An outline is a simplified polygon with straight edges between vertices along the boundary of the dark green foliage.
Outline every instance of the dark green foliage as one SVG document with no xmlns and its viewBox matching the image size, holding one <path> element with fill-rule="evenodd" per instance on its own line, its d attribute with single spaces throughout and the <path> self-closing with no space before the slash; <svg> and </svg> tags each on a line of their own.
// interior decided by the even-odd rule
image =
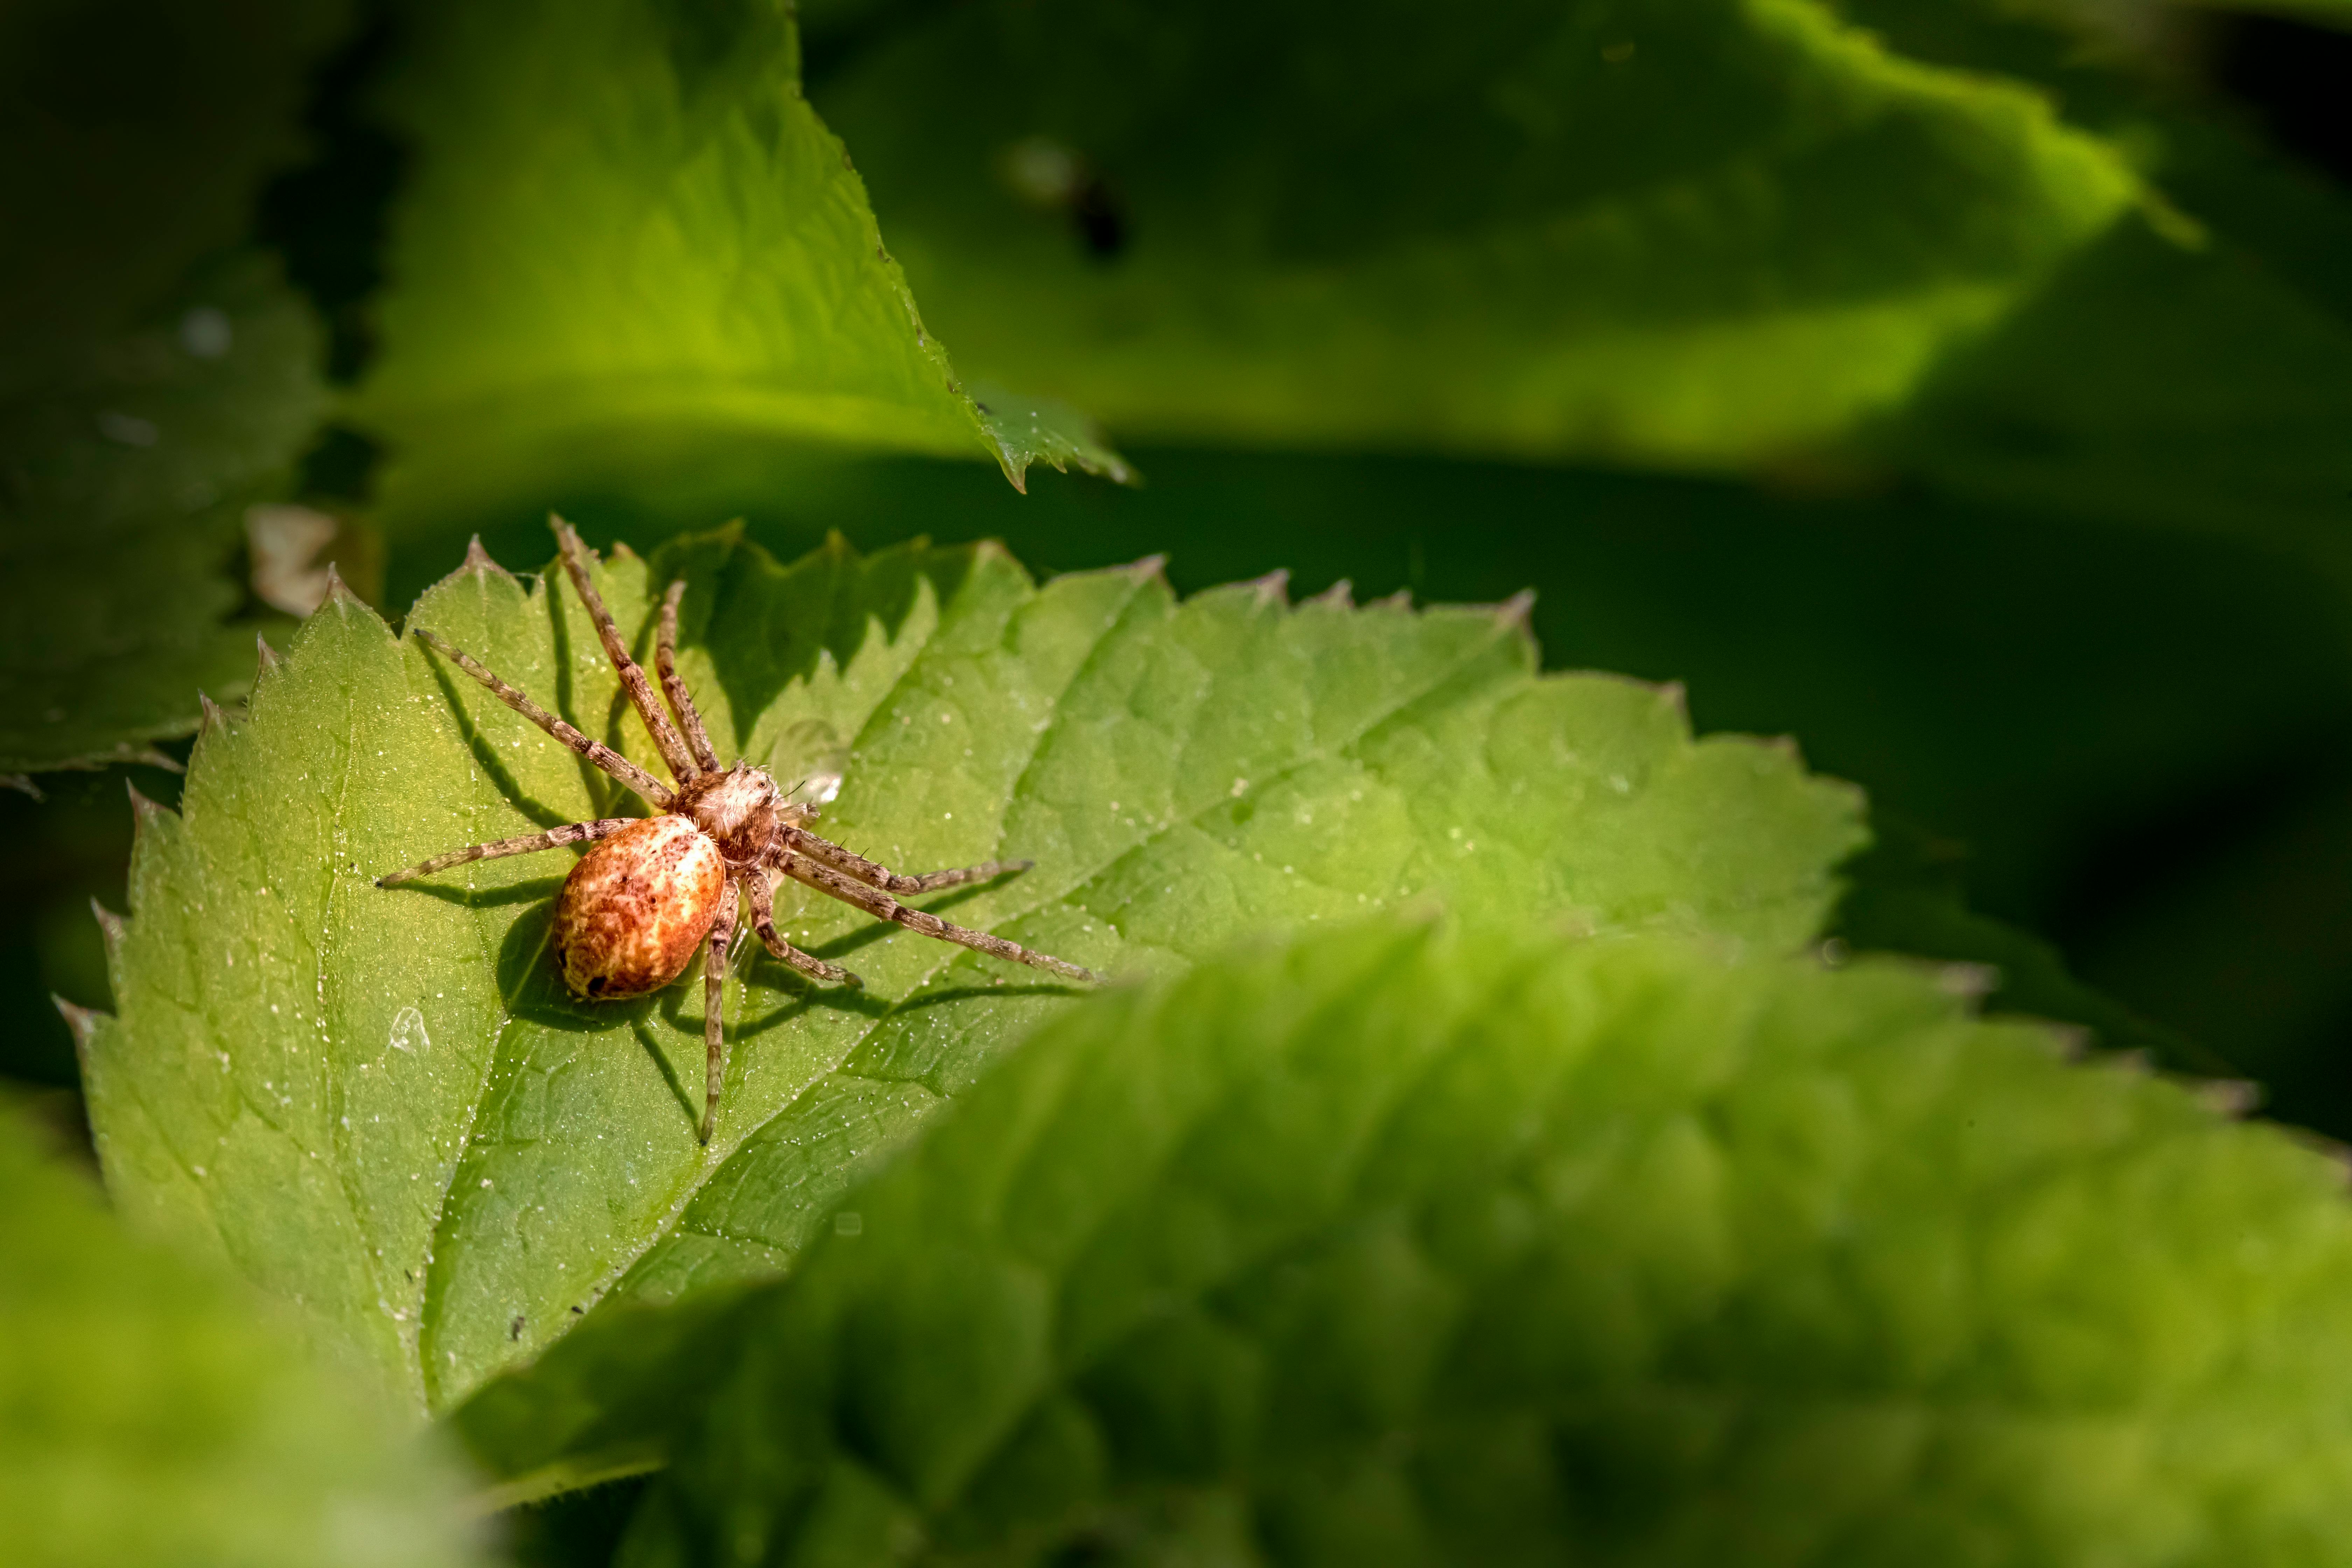
<svg viewBox="0 0 2352 1568">
<path fill-rule="evenodd" d="M 226 701 L 241 696 L 254 676 L 257 623 L 226 624 L 247 595 L 226 569 L 238 552 L 246 504 L 282 493 L 325 404 L 313 370 L 317 332 L 300 303 L 286 292 L 267 258 L 248 255 L 196 269 L 163 305 L 52 377 L 18 389 L 0 405 L 0 456 L 12 481 L 0 500 L 0 573 L 8 607 L 0 616 L 0 773 L 26 773 L 153 755 L 152 742 L 189 734 L 199 720 L 198 690 Z"/>
<path fill-rule="evenodd" d="M 0 202 L 12 231 L 0 256 L 0 370 L 12 395 L 49 368 L 82 362 L 91 342 L 114 338 L 177 286 L 192 260 L 235 247 L 247 237 L 251 199 L 265 177 L 299 156 L 297 120 L 306 90 L 305 71 L 346 25 L 349 8 L 336 0 L 220 0 L 204 6 L 132 0 L 100 6 L 66 0 L 25 0 L 0 16 L 0 132 L 12 154 L 0 168 Z"/>
<path fill-rule="evenodd" d="M 280 288 L 274 259 L 247 251 L 252 200 L 267 176 L 299 155 L 296 128 L 307 68 L 343 29 L 345 5 L 236 0 L 210 5 L 37 3 L 10 6 L 0 23 L 0 205 L 10 231 L 0 250 L 0 776 L 151 756 L 152 741 L 191 733 L 199 720 L 198 689 L 230 700 L 251 679 L 254 626 L 224 626 L 246 596 L 230 572 L 245 503 L 281 494 L 323 411 L 314 328 L 303 306 Z"/>
</svg>

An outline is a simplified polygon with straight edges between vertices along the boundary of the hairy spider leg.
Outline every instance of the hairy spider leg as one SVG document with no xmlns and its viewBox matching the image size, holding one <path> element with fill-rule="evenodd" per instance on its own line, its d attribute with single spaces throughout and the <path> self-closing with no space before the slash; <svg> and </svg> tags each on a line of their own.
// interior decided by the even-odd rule
<svg viewBox="0 0 2352 1568">
<path fill-rule="evenodd" d="M 679 604 L 686 588 L 684 580 L 673 582 L 667 591 L 660 615 L 656 648 L 656 671 L 664 691 L 688 742 L 703 769 L 715 773 L 723 768 L 691 696 L 677 671 L 675 653 Z"/>
<path fill-rule="evenodd" d="M 635 818 L 610 818 L 574 823 L 551 828 L 542 832 L 455 849 L 432 858 L 414 867 L 376 879 L 376 887 L 391 887 L 465 863 L 540 852 L 573 844 L 599 840 L 643 819 Z"/>
<path fill-rule="evenodd" d="M 815 979 L 862 989 L 864 982 L 857 974 L 802 952 L 781 936 L 774 928 L 772 887 L 763 870 L 756 869 L 746 880 L 752 909 L 752 927 L 769 952 L 795 971 Z"/>
<path fill-rule="evenodd" d="M 663 811 L 670 810 L 677 798 L 671 789 L 645 770 L 541 708 L 469 656 L 430 630 L 418 627 L 412 635 L 488 688 L 508 706 Z"/>
<path fill-rule="evenodd" d="M 700 771 L 656 698 L 646 676 L 624 647 L 615 624 L 589 577 L 587 551 L 571 524 L 552 515 L 550 522 L 557 537 L 563 563 L 580 598 L 590 614 L 605 651 L 643 723 L 674 776 L 681 783 L 692 781 Z"/>
<path fill-rule="evenodd" d="M 919 875 L 903 875 L 796 826 L 789 830 L 787 848 L 846 874 L 869 886 L 898 894 L 918 894 L 993 879 L 1013 872 L 1024 871 L 1034 867 L 1033 860 L 991 861 L 966 868 L 939 870 Z"/>
<path fill-rule="evenodd" d="M 887 893 L 859 881 L 822 863 L 786 850 L 782 859 L 782 869 L 795 879 L 861 909 L 878 919 L 898 923 L 920 933 L 1082 981 L 1094 981 L 1098 977 L 1079 965 L 1024 948 L 1018 943 L 957 925 L 927 912 L 903 905 Z"/>
<path fill-rule="evenodd" d="M 717 916 L 706 938 L 704 954 L 706 1064 L 706 1106 L 698 1131 L 698 1141 L 706 1145 L 713 1135 L 726 1064 L 723 1010 L 723 994 L 729 949 L 735 932 L 740 889 L 735 879 L 730 879 Z"/>
</svg>

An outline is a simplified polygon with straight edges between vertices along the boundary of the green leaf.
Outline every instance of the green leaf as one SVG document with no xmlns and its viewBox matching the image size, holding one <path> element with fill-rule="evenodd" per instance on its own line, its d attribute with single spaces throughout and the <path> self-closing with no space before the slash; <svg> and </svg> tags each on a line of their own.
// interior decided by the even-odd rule
<svg viewBox="0 0 2352 1568">
<path fill-rule="evenodd" d="M 1381 920 L 1202 967 L 1185 981 L 1097 997 L 1040 1030 L 895 1168 L 851 1197 L 829 1237 L 739 1318 L 715 1400 L 673 1417 L 688 1433 L 632 1526 L 628 1563 L 1160 1560 L 1190 1552 L 1244 1562 L 2285 1563 L 2323 1559 L 2352 1523 L 2352 1423 L 2339 1395 L 2352 1369 L 2352 1230 L 2339 1162 L 2270 1128 L 2232 1123 L 2185 1088 L 2117 1066 L 2072 1067 L 2043 1027 L 1976 1021 L 1932 973 L 1888 964 L 1835 973 L 1789 961 L 1738 962 L 1669 938 L 1594 942 Z"/>
<path fill-rule="evenodd" d="M 346 1372 L 306 1358 L 294 1314 L 257 1300 L 247 1287 L 124 1234 L 82 1179 L 37 1157 L 30 1133 L 12 1112 L 0 1116 L 0 1514 L 8 1520 L 8 1561 L 24 1568 L 112 1563 L 362 1568 L 445 1567 L 478 1561 L 461 1508 L 458 1469 Z"/>
<path fill-rule="evenodd" d="M 381 355 L 353 404 L 355 415 L 393 448 L 382 500 L 387 524 L 523 497 L 526 510 L 552 481 L 678 461 L 712 437 L 760 447 L 810 442 L 997 458 L 1017 487 L 1030 461 L 1101 468 L 1118 461 L 1098 441 L 1045 438 L 982 414 L 924 327 L 846 153 L 802 97 L 790 9 L 764 4 L 679 7 L 622 0 L 583 5 L 503 0 L 490 5 L 409 8 L 401 55 L 380 89 L 384 114 L 414 145 L 415 167 L 394 213 L 389 267 L 395 284 L 378 304 Z"/>
<path fill-rule="evenodd" d="M 931 319 L 971 367 L 1071 398 L 1129 437 L 1403 447 L 1720 465 L 1818 445 L 1903 400 L 1944 353 L 1985 329 L 2137 198 L 2138 179 L 2116 147 L 2061 123 L 2031 85 L 1906 59 L 1810 0 L 1486 6 L 1435 27 L 1419 8 L 1324 5 L 1171 12 L 1144 5 L 997 0 L 857 17 L 810 90 L 860 160 L 889 237 Z"/>
<path fill-rule="evenodd" d="M 253 675 L 256 626 L 226 624 L 246 595 L 226 568 L 236 549 L 246 503 L 282 492 L 326 405 L 315 372 L 320 335 L 307 310 L 287 291 L 266 258 L 242 254 L 195 268 L 175 296 L 131 331 L 88 347 L 68 373 L 16 390 L 0 406 L 0 459 L 12 478 L 0 503 L 0 774 L 152 757 L 152 743 L 197 728 L 200 689 L 223 700 L 242 695 Z"/>
<path fill-rule="evenodd" d="M 195 729 L 200 688 L 221 699 L 238 695 L 251 676 L 254 631 L 221 626 L 245 595 L 228 570 L 241 503 L 268 491 L 306 443 L 325 405 L 310 372 L 317 351 L 312 325 L 260 258 L 236 255 L 261 182 L 300 153 L 298 123 L 310 67 L 345 28 L 348 5 L 236 0 L 194 8 L 141 0 L 103 7 L 37 0 L 0 15 L 0 134 L 13 153 L 0 169 L 0 201 L 10 232 L 0 250 L 0 776 L 155 756 L 151 742 Z"/>
<path fill-rule="evenodd" d="M 2352 243 L 2352 203 L 2338 184 L 2259 144 L 2242 115 L 2181 90 L 2188 58 L 2122 13 L 2062 4 L 1921 4 L 1916 0 L 1853 0 L 1847 14 L 1905 54 L 1948 68 L 2036 81 L 2064 105 L 2068 121 L 2133 153 L 2155 192 L 2140 220 L 2120 223 L 2074 255 L 1996 329 L 1942 361 L 1899 417 L 1864 437 L 1867 460 L 1899 465 L 1947 490 L 2015 506 L 2268 539 L 2324 561 L 2339 594 L 2352 580 L 2342 515 L 2352 464 L 2338 433 L 2352 417 L 2352 287 L 2340 259 Z M 2340 20 L 2352 17 L 2340 0 L 2324 0 Z"/>
<path fill-rule="evenodd" d="M 9 237 L 0 247 L 0 396 L 12 400 L 62 363 L 69 374 L 92 345 L 134 329 L 142 314 L 180 285 L 190 263 L 243 240 L 260 182 L 300 154 L 299 121 L 311 65 L 346 27 L 352 8 L 341 0 L 217 0 L 200 7 L 148 0 L 94 7 L 70 0 L 24 0 L 0 10 L 0 138 L 13 153 L 0 167 L 0 211 L 8 214 Z"/>
<path fill-rule="evenodd" d="M 2187 223 L 2217 211 L 2224 226 L 2195 230 L 2193 246 L 2138 220 L 2121 224 L 2074 258 L 2000 330 L 1940 366 L 1909 411 L 1879 437 L 1887 455 L 1953 492 L 2010 505 L 2272 539 L 2326 563 L 2339 591 L 2352 584 L 2343 500 L 2352 489 L 2352 452 L 2340 436 L 2352 416 L 2352 292 L 2343 286 L 2340 258 L 2352 238 L 2352 201 L 2271 167 L 2249 150 L 2175 127 Z M 2221 199 L 2251 186 L 2263 200 Z"/>
<path fill-rule="evenodd" d="M 238 723 L 199 739 L 180 816 L 144 813 L 110 970 L 120 1009 L 85 1051 L 93 1121 L 115 1193 L 142 1222 L 207 1236 L 272 1293 L 299 1299 L 421 1407 L 446 1408 L 501 1366 L 544 1348 L 606 1295 L 656 1297 L 786 1268 L 847 1185 L 1070 992 L 1035 973 L 874 924 L 830 900 L 782 905 L 784 933 L 864 974 L 866 991 L 813 990 L 761 955 L 740 967 L 725 995 L 732 1053 L 717 1139 L 697 1145 L 703 1019 L 698 985 L 596 1006 L 569 998 L 545 952 L 548 910 L 566 858 L 511 858 L 389 891 L 372 879 L 444 849 L 612 812 L 614 786 L 348 596 L 310 618 Z M 1237 938 L 1427 899 L 1597 928 L 1696 931 L 1772 952 L 1807 942 L 1836 895 L 1831 870 L 1860 840 L 1855 793 L 1806 775 L 1791 747 L 1690 735 L 1676 693 L 1604 676 L 1539 677 L 1519 605 L 1469 609 L 1286 603 L 1278 579 L 1214 590 L 1179 605 L 1151 564 L 1034 584 L 998 549 L 905 547 L 863 560 L 836 546 L 786 570 L 725 533 L 681 542 L 656 570 L 620 553 L 603 588 L 627 634 L 642 637 L 649 587 L 686 576 L 682 665 L 723 750 L 794 779 L 846 762 L 846 784 L 825 818 L 844 842 L 905 868 L 1029 857 L 1029 874 L 939 898 L 951 917 L 1117 975 L 1175 972 Z M 652 763 L 573 595 L 520 584 L 482 559 L 426 594 L 411 615 L 562 712 Z"/>
</svg>

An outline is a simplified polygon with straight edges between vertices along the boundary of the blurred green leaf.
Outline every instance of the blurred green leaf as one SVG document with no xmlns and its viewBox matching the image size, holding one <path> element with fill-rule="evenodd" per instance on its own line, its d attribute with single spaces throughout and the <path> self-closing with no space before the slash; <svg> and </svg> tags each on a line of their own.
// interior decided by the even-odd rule
<svg viewBox="0 0 2352 1568">
<path fill-rule="evenodd" d="M 141 1222 L 210 1237 L 265 1289 L 301 1301 L 421 1406 L 446 1407 L 501 1366 L 548 1345 L 607 1293 L 656 1297 L 784 1268 L 843 1191 L 1069 989 L 871 922 L 833 900 L 785 901 L 778 923 L 802 946 L 856 964 L 867 991 L 814 990 L 761 956 L 727 990 L 733 1052 L 717 1139 L 695 1142 L 703 1047 L 698 990 L 593 1006 L 569 997 L 543 952 L 562 858 L 503 859 L 398 890 L 372 879 L 446 848 L 618 809 L 614 786 L 347 596 L 310 618 L 239 722 L 199 738 L 180 816 L 145 811 L 110 969 L 121 1016 L 98 1026 L 84 1053 L 93 1122 L 114 1191 Z M 681 542 L 655 573 L 624 553 L 604 575 L 609 603 L 635 636 L 653 584 L 687 577 L 683 664 L 723 749 L 792 779 L 845 759 L 848 783 L 826 816 L 844 841 L 903 868 L 1032 857 L 1034 871 L 939 900 L 958 919 L 1115 974 L 1173 971 L 1246 933 L 1427 899 L 1597 928 L 1696 931 L 1774 952 L 1809 941 L 1836 895 L 1831 869 L 1860 839 L 1854 792 L 1806 775 L 1792 749 L 1729 737 L 1693 742 L 1675 693 L 1607 677 L 1538 677 L 1520 608 L 1288 605 L 1278 580 L 1215 590 L 1180 604 L 1150 564 L 1034 584 L 1001 550 L 907 547 L 865 560 L 834 547 L 788 570 L 725 532 Z M 479 563 L 425 595 L 412 614 L 561 711 L 645 755 L 578 602 Z"/>
<path fill-rule="evenodd" d="M 1595 942 L 1376 921 L 1202 967 L 1181 983 L 1097 997 L 1045 1026 L 890 1171 L 855 1194 L 793 1277 L 749 1299 L 730 1345 L 694 1344 L 719 1394 L 670 1415 L 674 1456 L 633 1524 L 626 1563 L 1164 1560 L 1193 1551 L 1239 1562 L 2289 1563 L 2324 1558 L 2351 1522 L 2352 1422 L 2337 1395 L 2352 1368 L 2352 1231 L 2339 1163 L 2271 1128 L 2231 1123 L 2184 1088 L 2116 1066 L 2073 1067 L 2042 1027 L 1975 1021 L 1931 973 L 1879 963 L 1835 973 L 1785 961 L 1740 962 L 1661 938 Z"/>
<path fill-rule="evenodd" d="M 0 403 L 0 581 L 5 606 L 0 623 L 0 773 L 87 766 L 152 754 L 151 742 L 196 729 L 199 689 L 222 700 L 240 696 L 253 677 L 256 625 L 226 625 L 246 596 L 230 572 L 247 503 L 282 492 L 326 405 L 317 374 L 318 331 L 307 310 L 286 290 L 268 259 L 248 253 L 196 268 L 173 297 L 131 331 L 87 346 L 69 367 Z"/>
<path fill-rule="evenodd" d="M 494 1378 L 451 1414 L 451 1426 L 499 1482 L 487 1500 L 501 1507 L 540 1503 L 647 1473 L 666 1464 L 672 1436 L 725 1383 L 751 1315 L 761 1310 L 755 1286 L 734 1285 L 704 1289 L 675 1301 L 614 1300 L 520 1374 Z"/>
<path fill-rule="evenodd" d="M 2128 152 L 2158 194 L 2141 219 L 2122 223 L 2073 256 L 1996 329 L 1945 357 L 1907 407 L 1862 443 L 1875 461 L 1898 465 L 1949 490 L 2005 504 L 2261 538 L 2319 559 L 2339 593 L 2352 586 L 2351 455 L 2338 434 L 2352 418 L 2352 276 L 2341 260 L 2352 243 L 2352 199 L 2337 185 L 2259 142 L 2236 108 L 2186 80 L 2204 32 L 2152 6 L 1852 0 L 1848 13 L 1906 54 L 1947 67 L 2035 81 L 2063 104 L 2067 121 Z M 2310 8 L 2352 19 L 2339 0 Z"/>
<path fill-rule="evenodd" d="M 479 1560 L 459 1506 L 464 1484 L 457 1469 L 395 1414 L 366 1397 L 362 1383 L 303 1353 L 294 1315 L 258 1300 L 242 1285 L 123 1234 L 80 1176 L 44 1162 L 13 1110 L 0 1110 L 0 1516 L 7 1520 L 7 1560 L 20 1568 L 151 1563 L 226 1568 L 448 1568 Z"/>
<path fill-rule="evenodd" d="M 1192 8 L 1006 0 L 971 5 L 877 8 L 848 24 L 811 89 L 865 170 L 888 236 L 927 310 L 971 366 L 1070 398 L 1131 437 L 1413 447 L 1722 465 L 1815 446 L 1901 400 L 1945 352 L 2000 319 L 2049 268 L 2094 237 L 2136 198 L 2137 178 L 2119 151 L 2060 123 L 2031 86 L 1904 59 L 1809 0 L 1650 0 L 1643 5 L 1500 5 L 1443 18 L 1403 5 Z"/>
<path fill-rule="evenodd" d="M 2352 199 L 2263 163 L 2251 150 L 2184 126 L 2176 140 L 2185 223 L 2219 216 L 2190 245 L 2137 220 L 2120 225 L 2070 260 L 2030 303 L 1967 352 L 1950 355 L 1883 439 L 1887 455 L 1952 491 L 2012 505 L 2268 538 L 2324 563 L 2339 592 L 2352 584 L 2352 446 L 2341 434 L 2352 420 L 2352 297 L 2341 259 L 2352 239 Z"/>
<path fill-rule="evenodd" d="M 233 698 L 251 678 L 253 627 L 232 633 L 221 625 L 245 596 L 230 572 L 241 506 L 283 479 L 325 407 L 311 374 L 315 331 L 264 260 L 237 253 L 261 182 L 301 153 L 298 120 L 312 64 L 346 29 L 350 6 L 247 0 L 191 7 L 141 0 L 106 6 L 35 0 L 0 16 L 0 207 L 9 217 L 0 246 L 0 776 L 153 755 L 150 742 L 190 732 L 198 721 L 197 689 Z"/>
<path fill-rule="evenodd" d="M 298 122 L 310 64 L 344 31 L 351 7 L 341 0 L 211 0 L 201 5 L 140 0 L 94 5 L 77 0 L 21 0 L 0 10 L 0 138 L 10 153 L 0 163 L 0 209 L 9 219 L 0 237 L 0 398 L 13 403 L 64 361 L 68 376 L 84 374 L 89 342 L 118 338 L 177 286 L 193 260 L 242 241 L 259 182 L 301 153 Z"/>
<path fill-rule="evenodd" d="M 389 264 L 394 284 L 379 303 L 381 355 L 352 404 L 356 416 L 391 447 L 383 506 L 390 528 L 491 497 L 530 497 L 555 479 L 656 464 L 714 433 L 755 446 L 814 442 L 997 458 L 1017 487 L 1030 461 L 1116 468 L 1117 458 L 1082 427 L 1033 439 L 1027 422 L 990 419 L 964 391 L 888 255 L 849 156 L 802 97 L 790 9 L 762 3 L 677 7 L 630 0 L 579 5 L 503 0 L 490 5 L 408 7 L 402 51 L 378 89 L 384 114 L 413 143 L 415 165 L 394 214 Z"/>
</svg>

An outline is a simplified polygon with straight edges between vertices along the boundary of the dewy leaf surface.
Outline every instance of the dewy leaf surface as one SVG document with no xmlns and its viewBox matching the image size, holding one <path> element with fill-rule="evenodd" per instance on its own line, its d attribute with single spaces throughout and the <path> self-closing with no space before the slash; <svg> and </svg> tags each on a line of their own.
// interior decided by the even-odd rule
<svg viewBox="0 0 2352 1568">
<path fill-rule="evenodd" d="M 246 503 L 280 493 L 327 405 L 316 371 L 320 338 L 314 321 L 260 256 L 241 255 L 197 268 L 172 299 L 132 329 L 85 347 L 68 367 L 34 384 L 0 389 L 0 773 L 97 764 L 143 752 L 152 741 L 188 734 L 198 725 L 200 689 L 223 701 L 242 695 L 253 670 L 255 626 L 226 625 L 245 596 L 229 570 Z"/>
<path fill-rule="evenodd" d="M 1738 963 L 1672 938 L 1576 942 L 1551 933 L 1436 931 L 1388 918 L 1202 966 L 1184 982 L 1095 998 L 1049 1024 L 848 1207 L 795 1275 L 739 1308 L 727 1340 L 694 1343 L 720 1393 L 674 1417 L 689 1431 L 634 1522 L 624 1563 L 1055 1562 L 1777 1563 L 2277 1563 L 2327 1561 L 2352 1524 L 2352 1228 L 2339 1163 L 2273 1128 L 2231 1122 L 2186 1088 L 2119 1065 L 2076 1067 L 2041 1025 L 1979 1022 L 1932 973 L 1888 964 L 1838 973 L 1784 959 Z"/>
<path fill-rule="evenodd" d="M 637 0 L 497 0 L 481 5 L 407 7 L 402 54 L 381 91 L 384 114 L 415 146 L 415 170 L 394 215 L 390 290 L 379 304 L 381 357 L 356 397 L 355 414 L 392 447 L 383 501 L 386 523 L 543 493 L 548 483 L 671 460 L 698 442 L 813 443 L 998 458 L 1017 485 L 1030 460 L 1101 468 L 1118 461 L 1098 441 L 1032 439 L 1027 426 L 987 418 L 964 392 L 886 248 L 850 157 L 802 96 L 790 7 L 765 3 L 677 8 Z"/>
<path fill-rule="evenodd" d="M 96 1563 L 166 1563 L 213 1568 L 452 1568 L 478 1561 L 462 1510 L 464 1481 L 457 1468 L 350 1376 L 304 1355 L 294 1313 L 268 1309 L 238 1282 L 127 1235 L 79 1175 L 42 1162 L 17 1117 L 0 1110 L 0 1517 L 7 1520 L 7 1560 L 17 1568 L 79 1568 Z"/>
<path fill-rule="evenodd" d="M 1727 464 L 1821 444 L 1901 401 L 1946 351 L 1990 324 L 2136 199 L 2137 178 L 2116 145 L 2062 123 L 2032 84 L 1906 59 L 1811 0 L 1659 0 L 1486 5 L 1440 19 L 1406 4 L 1159 7 L 1126 0 L 996 0 L 857 16 L 827 42 L 810 92 L 856 155 L 907 276 L 966 366 L 1072 399 L 1127 437 L 1410 447 L 1495 454 Z"/>
<path fill-rule="evenodd" d="M 472 683 L 344 597 L 311 617 L 233 727 L 199 739 L 180 816 L 143 812 L 126 922 L 112 937 L 118 1017 L 97 1027 L 85 1050 L 94 1122 L 117 1197 L 142 1218 L 208 1236 L 269 1290 L 301 1300 L 424 1407 L 446 1407 L 499 1368 L 549 1344 L 607 1294 L 652 1299 L 787 1268 L 844 1188 L 1072 992 L 1043 976 L 873 924 L 833 900 L 782 903 L 784 932 L 865 975 L 867 991 L 812 990 L 761 955 L 744 961 L 725 994 L 732 1055 L 716 1140 L 697 1146 L 703 1020 L 698 985 L 602 1006 L 571 1000 L 547 953 L 548 909 L 569 857 L 511 858 L 388 891 L 372 879 L 446 848 L 612 812 L 617 791 Z M 1028 874 L 937 898 L 943 912 L 1117 976 L 1176 971 L 1249 931 L 1295 928 L 1421 900 L 1608 930 L 1677 930 L 1780 952 L 1812 936 L 1835 893 L 1831 870 L 1861 839 L 1854 792 L 1806 775 L 1792 749 L 1735 737 L 1693 742 L 1676 693 L 1608 677 L 1540 675 L 1518 609 L 1288 605 L 1276 579 L 1175 600 L 1151 564 L 1035 584 L 999 549 L 824 550 L 788 570 L 725 533 L 680 542 L 654 569 L 624 553 L 604 574 L 604 592 L 628 635 L 642 636 L 649 584 L 686 576 L 683 671 L 706 705 L 719 745 L 793 780 L 845 766 L 829 831 L 900 868 L 1034 858 Z M 425 595 L 410 617 L 653 766 L 577 600 L 478 562 Z"/>
</svg>

